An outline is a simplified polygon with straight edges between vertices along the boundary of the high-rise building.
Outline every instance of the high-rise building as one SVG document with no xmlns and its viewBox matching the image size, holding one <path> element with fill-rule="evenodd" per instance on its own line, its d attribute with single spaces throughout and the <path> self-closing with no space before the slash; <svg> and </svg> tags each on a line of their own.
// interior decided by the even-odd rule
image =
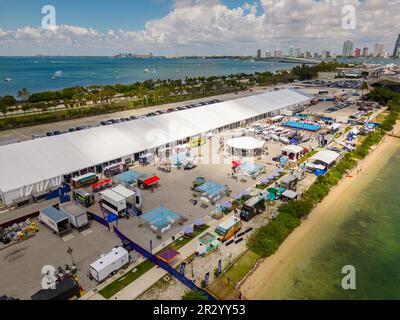
<svg viewBox="0 0 400 320">
<path fill-rule="evenodd" d="M 355 51 L 355 57 L 360 57 L 361 55 L 361 49 L 360 48 L 356 48 Z"/>
<path fill-rule="evenodd" d="M 257 59 L 261 59 L 262 52 L 261 49 L 258 49 L 257 52 L 257 56 L 256 54 Z"/>
<path fill-rule="evenodd" d="M 295 48 L 295 52 L 293 53 L 295 53 L 295 57 L 300 57 L 301 51 L 301 49 L 299 48 Z"/>
<path fill-rule="evenodd" d="M 363 50 L 362 55 L 363 57 L 367 57 L 369 53 L 369 48 L 368 47 L 364 47 Z"/>
<path fill-rule="evenodd" d="M 346 40 L 343 45 L 343 54 L 341 54 L 345 57 L 348 57 L 353 55 L 353 51 L 354 45 L 353 41 L 349 40 Z"/>
<path fill-rule="evenodd" d="M 311 59 L 312 57 L 312 56 L 311 52 L 306 52 L 305 57 Z"/>
<path fill-rule="evenodd" d="M 282 55 L 282 51 L 280 49 L 276 49 L 274 52 L 274 56 L 277 57 L 281 57 Z"/>
<path fill-rule="evenodd" d="M 380 57 L 384 57 L 384 45 L 382 44 L 375 44 L 374 49 L 374 57 L 378 58 Z"/>
<path fill-rule="evenodd" d="M 265 58 L 270 58 L 272 56 L 270 51 L 266 51 L 265 54 Z"/>
<path fill-rule="evenodd" d="M 289 50 L 289 57 L 294 57 L 295 55 L 294 47 L 292 45 Z"/>
<path fill-rule="evenodd" d="M 400 56 L 400 34 L 399 34 L 394 48 L 393 55 L 394 58 L 399 58 Z"/>
</svg>

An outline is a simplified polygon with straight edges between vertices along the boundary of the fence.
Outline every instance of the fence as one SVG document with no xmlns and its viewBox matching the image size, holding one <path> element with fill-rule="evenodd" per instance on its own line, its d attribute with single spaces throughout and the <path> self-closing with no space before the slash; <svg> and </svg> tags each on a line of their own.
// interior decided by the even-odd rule
<svg viewBox="0 0 400 320">
<path fill-rule="evenodd" d="M 129 242 L 132 248 L 144 257 L 148 259 L 155 264 L 169 273 L 182 283 L 191 289 L 201 292 L 204 295 L 210 300 L 216 300 L 213 296 L 206 291 L 198 287 L 190 280 L 183 275 L 177 270 L 172 267 L 167 263 L 161 260 L 148 251 L 143 248 L 128 238 L 123 234 L 114 226 L 114 231 L 121 240 L 125 240 Z"/>
<path fill-rule="evenodd" d="M 93 220 L 97 222 L 98 222 L 103 225 L 109 229 L 110 229 L 109 224 L 105 219 L 93 213 L 89 212 L 87 212 L 88 216 Z"/>
</svg>

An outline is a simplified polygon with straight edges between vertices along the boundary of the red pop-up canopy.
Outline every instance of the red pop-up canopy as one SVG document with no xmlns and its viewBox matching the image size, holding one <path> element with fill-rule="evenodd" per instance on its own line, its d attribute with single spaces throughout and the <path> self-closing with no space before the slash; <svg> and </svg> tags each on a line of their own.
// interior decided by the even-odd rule
<svg viewBox="0 0 400 320">
<path fill-rule="evenodd" d="M 143 183 L 147 186 L 153 185 L 154 184 L 158 182 L 159 180 L 160 182 L 160 178 L 158 176 L 155 176 L 151 177 L 143 181 Z"/>
<path fill-rule="evenodd" d="M 237 167 L 241 165 L 241 161 L 232 161 L 232 165 L 235 167 Z"/>
<path fill-rule="evenodd" d="M 92 184 L 92 188 L 96 188 L 103 185 L 111 182 L 111 179 L 105 179 L 105 180 L 98 182 L 94 184 Z"/>
</svg>

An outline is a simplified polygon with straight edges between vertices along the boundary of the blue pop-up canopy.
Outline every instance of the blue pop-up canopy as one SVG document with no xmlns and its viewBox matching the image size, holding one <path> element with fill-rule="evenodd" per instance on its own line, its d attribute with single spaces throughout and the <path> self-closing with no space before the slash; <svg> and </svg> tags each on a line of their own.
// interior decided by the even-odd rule
<svg viewBox="0 0 400 320">
<path fill-rule="evenodd" d="M 111 223 L 118 220 L 119 219 L 118 215 L 114 214 L 115 213 L 111 213 L 107 215 L 106 221 L 109 223 Z"/>
</svg>

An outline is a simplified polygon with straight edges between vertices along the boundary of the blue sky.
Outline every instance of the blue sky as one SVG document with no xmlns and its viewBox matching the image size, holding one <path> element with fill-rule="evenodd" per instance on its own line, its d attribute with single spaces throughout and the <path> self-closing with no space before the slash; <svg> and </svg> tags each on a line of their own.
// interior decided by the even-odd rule
<svg viewBox="0 0 400 320">
<path fill-rule="evenodd" d="M 83 55 L 108 55 L 120 52 L 154 53 L 170 55 L 181 54 L 253 54 L 257 48 L 272 51 L 279 48 L 286 53 L 291 45 L 299 47 L 304 51 L 318 52 L 326 50 L 340 53 L 343 42 L 348 39 L 354 40 L 356 47 L 368 46 L 372 48 L 375 43 L 383 43 L 387 52 L 391 50 L 399 30 L 395 30 L 393 21 L 400 21 L 400 9 L 399 0 L 246 0 L 84 0 L 0 0 L 0 55 L 58 54 Z M 52 5 L 56 8 L 57 26 L 53 31 L 44 30 L 41 26 L 42 15 L 41 10 L 44 5 Z M 342 8 L 348 4 L 353 5 L 358 26 L 353 30 L 347 30 L 342 27 Z"/>
</svg>

